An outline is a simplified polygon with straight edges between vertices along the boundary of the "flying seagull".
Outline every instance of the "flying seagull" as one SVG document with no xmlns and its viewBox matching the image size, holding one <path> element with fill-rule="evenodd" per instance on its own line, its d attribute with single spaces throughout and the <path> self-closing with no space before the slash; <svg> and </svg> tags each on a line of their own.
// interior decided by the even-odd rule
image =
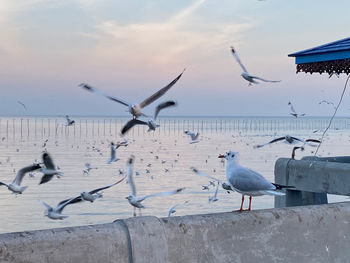
<svg viewBox="0 0 350 263">
<path fill-rule="evenodd" d="M 280 80 L 277 81 L 273 80 L 267 80 L 256 76 L 250 75 L 247 71 L 245 67 L 240 60 L 237 53 L 235 49 L 231 46 L 231 49 L 233 56 L 238 63 L 241 67 L 243 71 L 243 72 L 241 75 L 243 78 L 249 82 L 249 86 L 253 84 L 253 83 L 256 84 L 260 83 L 254 80 L 256 79 L 259 80 L 266 82 L 270 82 L 274 83 L 276 82 L 280 82 Z"/>
<path fill-rule="evenodd" d="M 120 160 L 120 159 L 116 157 L 116 149 L 120 147 L 120 146 L 118 143 L 116 147 L 115 144 L 112 142 L 111 141 L 110 147 L 111 151 L 111 155 L 109 160 L 108 160 L 107 164 L 112 164 L 110 163 L 115 162 L 119 160 Z"/>
<path fill-rule="evenodd" d="M 160 111 L 161 110 L 172 106 L 176 106 L 178 104 L 174 101 L 168 101 L 161 103 L 156 107 L 153 119 L 149 119 L 147 122 L 136 119 L 132 119 L 126 123 L 126 125 L 122 128 L 121 133 L 123 135 L 130 129 L 134 126 L 137 125 L 147 125 L 149 129 L 148 128 L 148 132 L 153 131 L 159 126 L 156 122 L 157 117 Z"/>
<path fill-rule="evenodd" d="M 73 198 L 65 200 L 64 200 L 57 204 L 58 205 L 54 208 L 49 205 L 43 201 L 40 200 L 40 201 L 46 208 L 45 216 L 49 217 L 51 219 L 57 220 L 56 219 L 62 220 L 68 217 L 69 216 L 62 215 L 62 212 L 63 210 L 67 205 L 76 203 L 81 201 L 80 196 L 78 197 Z"/>
<path fill-rule="evenodd" d="M 70 126 L 74 124 L 75 122 L 75 121 L 70 119 L 68 115 L 64 116 L 66 117 L 66 122 L 65 126 Z"/>
<path fill-rule="evenodd" d="M 218 201 L 217 194 L 218 194 L 218 190 L 220 183 L 221 182 L 217 182 L 216 190 L 215 191 L 214 196 L 209 197 L 208 201 L 210 202 L 208 203 L 212 203 Z"/>
<path fill-rule="evenodd" d="M 172 214 L 176 212 L 176 211 L 175 209 L 180 206 L 183 205 L 187 204 L 189 201 L 186 201 L 182 203 L 179 203 L 171 207 L 170 208 L 168 212 L 168 217 L 171 217 Z"/>
<path fill-rule="evenodd" d="M 103 197 L 103 193 L 99 191 L 101 191 L 107 189 L 118 184 L 124 180 L 125 178 L 124 176 L 122 179 L 112 184 L 102 187 L 98 188 L 88 192 L 87 191 L 83 191 L 79 194 L 81 195 L 75 198 L 78 198 L 75 200 L 79 200 L 79 198 L 86 201 L 93 202 L 98 198 L 99 198 Z"/>
<path fill-rule="evenodd" d="M 58 177 L 63 176 L 63 173 L 59 171 L 58 170 L 54 164 L 51 157 L 48 153 L 44 152 L 42 156 L 43 162 L 45 166 L 45 169 L 43 166 L 40 170 L 40 172 L 44 173 L 39 184 L 41 184 L 49 182 L 53 177 L 55 175 Z"/>
<path fill-rule="evenodd" d="M 308 144 L 306 145 L 315 146 L 311 143 L 320 143 L 322 142 L 316 139 L 306 139 L 306 140 L 295 137 L 288 135 L 286 135 L 272 140 L 264 144 L 254 146 L 254 148 L 260 148 L 265 146 L 266 145 L 274 143 L 280 141 L 284 141 L 285 143 L 292 144 L 298 143 L 300 142 L 304 144 L 302 145 Z"/>
<path fill-rule="evenodd" d="M 188 142 L 191 144 L 199 142 L 198 136 L 199 138 L 199 132 L 195 133 L 191 131 L 186 130 L 185 132 L 184 130 L 184 133 L 190 136 L 191 140 Z"/>
<path fill-rule="evenodd" d="M 298 114 L 295 110 L 291 102 L 288 102 L 288 104 L 290 107 L 290 115 L 294 116 L 296 118 L 301 117 L 306 115 L 305 113 L 301 114 Z"/>
<path fill-rule="evenodd" d="M 238 192 L 242 194 L 242 199 L 240 209 L 237 211 L 244 211 L 243 209 L 244 197 L 245 195 L 249 196 L 249 206 L 247 210 L 251 210 L 251 202 L 253 196 L 270 195 L 284 195 L 284 193 L 277 191 L 282 189 L 295 188 L 292 186 L 285 186 L 277 184 L 272 183 L 268 181 L 260 174 L 248 168 L 242 166 L 238 164 L 238 152 L 230 151 L 224 155 L 219 155 L 218 158 L 224 158 L 227 160 L 226 171 L 226 177 L 229 184 L 231 188 Z"/>
<path fill-rule="evenodd" d="M 183 188 L 179 188 L 171 191 L 165 192 L 161 192 L 148 195 L 141 197 L 137 197 L 136 194 L 136 188 L 134 183 L 132 173 L 133 175 L 133 168 L 134 156 L 131 156 L 128 161 L 127 169 L 126 171 L 127 175 L 127 179 L 129 183 L 131 190 L 130 196 L 125 197 L 134 208 L 134 216 L 136 216 L 136 208 L 139 208 L 141 211 L 141 208 L 145 208 L 145 207 L 141 202 L 151 197 L 164 196 L 166 196 L 176 194 L 181 192 L 185 189 Z"/>
<path fill-rule="evenodd" d="M 293 148 L 291 158 L 292 159 L 296 158 L 295 157 L 295 151 L 298 149 L 300 149 L 300 151 L 304 151 L 304 147 L 302 146 L 296 146 L 294 147 Z"/>
<path fill-rule="evenodd" d="M 78 86 L 80 86 L 85 89 L 89 91 L 103 96 L 111 100 L 119 103 L 128 107 L 128 111 L 132 114 L 133 118 L 137 118 L 142 115 L 146 116 L 146 115 L 142 113 L 142 109 L 150 104 L 166 93 L 181 77 L 185 70 L 185 68 L 182 73 L 181 73 L 171 82 L 166 86 L 155 93 L 151 96 L 140 103 L 138 104 L 133 104 L 117 98 L 110 96 L 95 88 L 94 88 L 87 84 L 83 83 Z"/>
<path fill-rule="evenodd" d="M 5 186 L 11 191 L 15 194 L 22 194 L 23 192 L 27 187 L 28 186 L 20 186 L 21 183 L 26 173 L 36 170 L 40 169 L 41 167 L 40 165 L 35 163 L 29 166 L 23 168 L 18 171 L 15 178 L 12 183 L 8 184 L 1 182 L 0 181 L 0 186 L 3 185 Z"/>
<path fill-rule="evenodd" d="M 16 101 L 21 105 L 22 105 L 25 110 L 27 110 L 27 109 L 26 105 L 22 102 L 20 101 Z"/>
<path fill-rule="evenodd" d="M 83 174 L 84 174 L 88 175 L 90 171 L 90 170 L 95 169 L 99 169 L 96 167 L 92 167 L 88 162 L 87 164 L 86 162 L 85 167 L 83 170 Z"/>
</svg>

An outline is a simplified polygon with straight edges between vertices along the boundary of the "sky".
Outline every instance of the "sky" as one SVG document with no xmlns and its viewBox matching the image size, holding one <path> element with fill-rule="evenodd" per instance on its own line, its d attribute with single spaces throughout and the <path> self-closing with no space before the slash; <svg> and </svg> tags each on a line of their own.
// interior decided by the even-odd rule
<svg viewBox="0 0 350 263">
<path fill-rule="evenodd" d="M 178 0 L 174 1 L 154 0 L 144 1 L 94 0 L 0 0 L 0 115 L 126 115 L 125 107 L 102 97 L 88 92 L 77 86 L 81 83 L 87 83 L 113 96 L 135 104 L 141 101 L 169 83 L 186 67 L 184 75 L 159 101 L 176 100 L 179 107 L 165 110 L 161 115 L 203 116 L 289 116 L 288 101 L 292 102 L 297 111 L 312 116 L 330 116 L 333 112 L 332 105 L 317 104 L 324 99 L 337 103 L 346 79 L 345 75 L 329 78 L 325 75 L 296 73 L 294 59 L 286 56 L 291 53 L 348 37 L 350 1 L 346 0 L 295 0 L 291 1 L 271 0 Z M 282 80 L 280 83 L 263 83 L 251 86 L 241 77 L 241 69 L 232 56 L 229 46 L 234 46 L 249 73 L 268 79 Z M 339 116 L 350 116 L 350 95 L 348 91 L 338 112 Z M 146 113 L 152 113 L 158 101 L 144 109 Z M 28 110 L 19 105 L 18 101 L 24 102 Z"/>
</svg>

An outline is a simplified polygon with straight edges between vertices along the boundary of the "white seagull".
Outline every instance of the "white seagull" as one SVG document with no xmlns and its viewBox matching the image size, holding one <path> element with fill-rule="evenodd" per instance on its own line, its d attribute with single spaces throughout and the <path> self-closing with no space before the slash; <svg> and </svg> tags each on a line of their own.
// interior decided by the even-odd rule
<svg viewBox="0 0 350 263">
<path fill-rule="evenodd" d="M 55 174 L 58 178 L 64 175 L 62 172 L 57 169 L 52 160 L 52 159 L 49 154 L 45 152 L 42 156 L 43 162 L 45 166 L 40 169 L 40 173 L 41 172 L 45 175 L 43 175 L 39 184 L 41 184 L 49 182 L 51 180 Z"/>
<path fill-rule="evenodd" d="M 66 122 L 65 126 L 70 126 L 74 124 L 75 122 L 75 121 L 70 119 L 68 115 L 64 116 L 66 117 Z"/>
<path fill-rule="evenodd" d="M 290 107 L 290 115 L 294 116 L 296 118 L 301 117 L 306 115 L 305 113 L 301 114 L 298 114 L 295 110 L 291 102 L 288 102 L 288 104 Z"/>
<path fill-rule="evenodd" d="M 217 194 L 218 194 L 218 190 L 220 183 L 221 182 L 217 182 L 216 190 L 215 191 L 214 196 L 209 197 L 208 201 L 210 202 L 208 203 L 212 203 L 218 201 Z"/>
<path fill-rule="evenodd" d="M 41 167 L 40 165 L 35 163 L 29 166 L 23 168 L 18 171 L 15 178 L 12 183 L 8 184 L 1 182 L 0 181 L 0 186 L 3 185 L 5 186 L 11 191 L 15 194 L 22 194 L 23 192 L 27 187 L 28 186 L 20 186 L 21 183 L 26 173 L 36 170 L 40 169 Z"/>
<path fill-rule="evenodd" d="M 116 147 L 115 144 L 112 142 L 111 141 L 110 147 L 111 151 L 111 155 L 109 160 L 108 160 L 107 164 L 112 164 L 110 163 L 115 162 L 119 160 L 120 160 L 120 159 L 116 157 L 116 149 L 120 147 L 117 145 Z"/>
<path fill-rule="evenodd" d="M 160 111 L 161 110 L 166 108 L 168 107 L 175 106 L 178 104 L 174 101 L 167 101 L 162 103 L 161 103 L 157 106 L 155 110 L 154 116 L 153 118 L 148 120 L 147 122 L 136 119 L 132 119 L 126 123 L 126 125 L 122 128 L 121 133 L 123 135 L 130 129 L 134 126 L 137 125 L 147 125 L 149 129 L 148 128 L 148 132 L 153 131 L 155 131 L 156 128 L 160 126 L 156 122 L 157 117 Z"/>
<path fill-rule="evenodd" d="M 62 220 L 68 217 L 69 216 L 62 215 L 62 212 L 63 210 L 67 205 L 76 203 L 81 201 L 79 195 L 79 197 L 72 198 L 70 199 L 64 200 L 57 204 L 58 205 L 54 208 L 49 205 L 43 201 L 41 199 L 40 201 L 46 208 L 45 216 L 49 217 L 51 219 L 57 220 L 56 219 Z"/>
<path fill-rule="evenodd" d="M 91 166 L 88 162 L 87 164 L 86 162 L 85 167 L 83 170 L 83 174 L 84 174 L 88 175 L 90 171 L 90 170 L 95 169 L 99 169 L 96 167 L 91 167 Z"/>
<path fill-rule="evenodd" d="M 191 140 L 188 142 L 191 144 L 199 142 L 198 136 L 199 138 L 199 132 L 195 133 L 191 131 L 186 130 L 185 132 L 184 130 L 184 133 L 190 136 Z"/>
<path fill-rule="evenodd" d="M 176 211 L 175 209 L 181 205 L 184 205 L 188 203 L 190 201 L 184 201 L 186 202 L 175 204 L 174 206 L 170 207 L 169 211 L 168 212 L 168 217 L 171 217 L 172 214 L 176 212 Z"/>
<path fill-rule="evenodd" d="M 80 199 L 83 200 L 91 202 L 94 202 L 96 199 L 101 198 L 103 197 L 103 193 L 99 191 L 101 191 L 107 189 L 118 184 L 123 181 L 126 177 L 123 177 L 122 179 L 112 184 L 102 187 L 98 188 L 88 192 L 86 191 L 82 191 L 80 194 Z M 79 196 L 78 195 L 77 200 L 79 200 Z"/>
<path fill-rule="evenodd" d="M 241 208 L 237 211 L 244 211 L 243 209 L 244 197 L 245 195 L 249 196 L 249 206 L 247 210 L 251 210 L 251 206 L 252 196 L 269 195 L 284 195 L 284 193 L 277 191 L 286 188 L 295 188 L 292 186 L 285 186 L 272 183 L 268 181 L 260 174 L 248 168 L 242 166 L 238 164 L 238 152 L 230 151 L 224 155 L 219 155 L 218 158 L 224 158 L 227 160 L 226 171 L 226 178 L 231 188 L 238 192 L 242 194 Z"/>
<path fill-rule="evenodd" d="M 128 107 L 128 111 L 132 114 L 133 118 L 137 118 L 142 115 L 146 116 L 142 113 L 142 109 L 150 104 L 166 93 L 180 78 L 184 72 L 185 68 L 182 73 L 177 76 L 173 81 L 163 88 L 158 91 L 148 98 L 141 102 L 142 103 L 136 104 L 130 103 L 125 101 L 108 95 L 103 93 L 103 92 L 96 89 L 87 84 L 83 83 L 78 86 L 80 86 L 85 89 L 89 91 L 103 96 L 111 100 L 119 103 L 124 105 Z"/>
<path fill-rule="evenodd" d="M 304 143 L 302 144 L 304 145 L 315 146 L 315 145 L 311 143 L 320 143 L 322 142 L 316 139 L 306 139 L 306 140 L 295 137 L 288 135 L 286 135 L 272 140 L 266 143 L 254 146 L 254 148 L 260 148 L 265 146 L 279 141 L 283 141 L 288 144 Z"/>
<path fill-rule="evenodd" d="M 233 47 L 231 45 L 231 50 L 233 55 L 235 59 L 241 67 L 243 71 L 243 72 L 241 75 L 243 78 L 249 82 L 249 86 L 253 84 L 251 83 L 258 84 L 260 83 L 256 81 L 254 80 L 257 79 L 266 82 L 270 82 L 274 83 L 276 82 L 280 82 L 280 80 L 277 81 L 273 80 L 268 80 L 255 76 L 249 74 L 244 66 L 240 60 L 237 53 Z"/>
<path fill-rule="evenodd" d="M 129 196 L 125 197 L 128 201 L 134 208 L 134 212 L 133 215 L 136 216 L 136 208 L 139 208 L 141 212 L 141 208 L 145 208 L 145 207 L 141 202 L 151 197 L 164 196 L 172 195 L 175 194 L 179 193 L 185 189 L 186 188 L 179 188 L 172 191 L 155 193 L 141 197 L 137 197 L 136 194 L 136 188 L 134 183 L 132 173 L 133 175 L 133 168 L 134 156 L 131 156 L 128 161 L 128 165 L 126 171 L 127 175 L 127 179 L 131 189 L 131 192 Z"/>
</svg>

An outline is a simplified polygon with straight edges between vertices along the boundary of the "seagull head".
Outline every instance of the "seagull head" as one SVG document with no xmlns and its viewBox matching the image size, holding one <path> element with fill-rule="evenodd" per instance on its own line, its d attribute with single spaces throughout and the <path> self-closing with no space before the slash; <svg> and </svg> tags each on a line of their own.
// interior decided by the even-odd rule
<svg viewBox="0 0 350 263">
<path fill-rule="evenodd" d="M 233 160 L 237 160 L 239 155 L 239 153 L 234 151 L 230 151 L 225 154 L 226 155 L 221 154 L 217 157 L 220 158 L 224 158 L 229 161 Z"/>
<path fill-rule="evenodd" d="M 131 195 L 128 196 L 124 198 L 128 200 L 130 200 L 128 201 L 132 200 L 133 196 Z"/>
</svg>

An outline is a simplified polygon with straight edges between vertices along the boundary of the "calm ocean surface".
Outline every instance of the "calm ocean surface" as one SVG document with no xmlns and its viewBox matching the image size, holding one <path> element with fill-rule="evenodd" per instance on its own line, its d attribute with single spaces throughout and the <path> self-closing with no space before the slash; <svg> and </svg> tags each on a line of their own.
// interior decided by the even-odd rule
<svg viewBox="0 0 350 263">
<path fill-rule="evenodd" d="M 0 187 L 0 205 L 1 215 L 0 233 L 112 222 L 116 219 L 131 217 L 133 209 L 125 198 L 130 192 L 129 184 L 124 182 L 104 191 L 104 197 L 92 203 L 85 202 L 67 206 L 63 212 L 68 218 L 61 221 L 51 220 L 44 216 L 45 210 L 39 199 L 54 207 L 61 200 L 77 196 L 83 190 L 87 191 L 110 184 L 122 178 L 119 174 L 119 169 L 125 170 L 128 157 L 132 154 L 136 157 L 134 170 L 140 174 L 134 176 L 138 196 L 185 187 L 184 193 L 172 196 L 151 198 L 142 202 L 147 208 L 142 210 L 142 215 L 167 216 L 170 206 L 189 200 L 188 204 L 178 207 L 175 216 L 191 214 L 231 211 L 239 208 L 241 197 L 238 193 L 228 193 L 220 187 L 217 202 L 209 204 L 208 198 L 214 194 L 215 187 L 202 191 L 202 185 L 208 185 L 208 180 L 193 173 L 189 168 L 193 166 L 212 176 L 225 180 L 225 167 L 216 156 L 229 150 L 239 151 L 241 164 L 259 172 L 269 180 L 274 181 L 274 163 L 280 157 L 290 157 L 292 146 L 280 143 L 254 150 L 253 146 L 287 134 L 299 137 L 320 139 L 323 131 L 328 124 L 329 118 L 258 117 L 169 117 L 160 119 L 160 127 L 154 132 L 146 132 L 147 128 L 143 126 L 136 127 L 125 136 L 130 143 L 128 147 L 120 147 L 117 151 L 117 155 L 120 160 L 110 165 L 106 164 L 110 154 L 109 143 L 124 140 L 119 134 L 121 128 L 129 118 L 125 117 L 112 118 L 108 117 L 72 117 L 76 122 L 74 126 L 64 127 L 65 119 L 58 117 L 0 117 L 0 181 L 10 183 L 19 169 L 41 159 L 44 141 L 48 139 L 46 149 L 65 175 L 60 179 L 55 178 L 47 184 L 38 185 L 42 173 L 36 173 L 32 179 L 27 174 L 21 185 L 28 186 L 22 195 L 15 196 L 4 187 Z M 350 137 L 350 118 L 336 118 L 333 123 L 319 151 L 319 155 L 324 156 L 349 155 Z M 268 196 L 253 198 L 252 209 L 273 208 L 273 197 Z M 184 130 L 200 131 L 200 143 L 188 144 L 189 139 Z M 297 152 L 297 159 L 307 155 L 312 155 L 313 147 L 307 147 L 304 152 Z M 97 168 L 86 175 L 82 174 L 86 162 Z M 329 202 L 350 200 L 346 197 L 329 196 Z M 145 173 L 148 168 L 151 173 Z"/>
</svg>

